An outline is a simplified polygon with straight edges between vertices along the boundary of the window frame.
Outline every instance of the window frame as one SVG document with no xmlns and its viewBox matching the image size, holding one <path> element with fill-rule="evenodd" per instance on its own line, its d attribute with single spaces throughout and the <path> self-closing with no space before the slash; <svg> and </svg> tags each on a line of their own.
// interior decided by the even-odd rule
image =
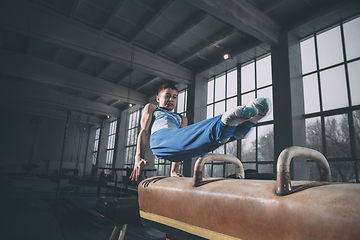
<svg viewBox="0 0 360 240">
<path fill-rule="evenodd" d="M 274 119 L 272 115 L 272 111 L 270 109 L 269 117 L 265 117 L 264 120 L 259 121 L 253 128 L 249 133 L 248 137 L 239 141 L 238 154 L 239 157 L 244 166 L 245 169 L 254 170 L 260 173 L 274 173 L 276 170 L 276 160 L 274 154 Z M 245 105 L 249 103 L 244 101 L 243 100 L 242 96 L 253 93 L 255 98 L 262 97 L 257 93 L 262 90 L 271 89 L 271 100 L 273 96 L 273 87 L 272 72 L 270 72 L 271 83 L 258 87 L 258 62 L 268 57 L 272 58 L 270 52 L 255 58 L 241 65 L 239 70 L 240 74 L 239 93 L 240 105 Z M 271 126 L 273 130 L 269 132 L 273 135 L 272 144 L 272 160 L 263 160 L 259 159 L 261 156 L 259 149 L 259 129 L 267 126 Z M 254 64 L 254 86 L 252 89 L 242 92 L 242 74 L 241 76 L 242 69 L 250 64 Z M 255 132 L 255 143 L 254 141 L 255 149 L 255 158 L 250 160 L 244 158 L 244 153 L 243 146 L 250 140 L 249 136 Z M 271 58 L 270 60 L 270 70 L 271 68 Z M 255 169 L 251 166 L 255 165 Z"/>
<path fill-rule="evenodd" d="M 221 114 L 226 111 L 230 109 L 228 105 L 229 100 L 235 99 L 237 106 L 238 104 L 238 93 L 239 95 L 238 86 L 238 70 L 235 66 L 235 68 L 230 69 L 219 74 L 215 75 L 208 79 L 207 84 L 208 89 L 211 81 L 213 81 L 212 92 L 211 97 L 212 95 L 212 100 L 209 100 L 209 96 L 207 99 L 206 110 L 207 108 L 207 119 L 210 118 L 215 117 L 215 108 L 218 103 L 224 102 L 224 110 Z M 233 164 L 227 162 L 209 161 L 204 164 L 203 170 L 205 177 L 225 177 L 235 173 L 235 169 Z M 225 75 L 224 97 L 216 101 L 216 83 L 217 79 L 219 79 Z M 224 144 L 217 149 L 212 152 L 218 154 L 227 154 L 230 148 L 234 145 L 235 147 L 235 155 L 237 155 L 238 147 L 236 141 Z M 236 79 L 236 94 L 228 96 L 228 86 L 229 82 L 228 75 L 235 72 Z M 222 167 L 222 176 L 216 176 L 215 171 L 217 167 Z M 210 117 L 208 112 L 209 108 L 212 108 L 211 113 Z"/>
<path fill-rule="evenodd" d="M 346 163 L 346 162 L 353 166 L 353 173 L 355 178 L 355 182 L 359 182 L 360 156 L 357 156 L 356 149 L 356 140 L 355 135 L 356 135 L 354 123 L 354 116 L 355 112 L 360 110 L 360 104 L 354 105 L 352 103 L 349 72 L 349 64 L 360 61 L 360 56 L 348 60 L 346 53 L 346 45 L 344 29 L 344 24 L 357 18 L 357 17 L 335 24 L 323 30 L 314 33 L 301 39 L 300 40 L 300 44 L 304 41 L 313 38 L 316 64 L 316 69 L 302 74 L 302 78 L 316 74 L 317 78 L 319 105 L 319 111 L 308 112 L 304 112 L 304 118 L 306 122 L 316 118 L 320 119 L 321 141 L 321 149 L 316 149 L 324 154 L 324 155 L 328 160 L 332 169 L 337 164 Z M 344 69 L 347 99 L 347 106 L 331 108 L 331 109 L 324 110 L 322 91 L 321 73 L 338 67 L 343 65 Z M 342 116 L 340 115 L 346 115 L 348 127 L 350 144 L 350 157 L 342 156 L 344 157 L 337 157 L 329 156 L 330 151 L 327 141 L 326 120 L 332 117 Z M 333 29 L 339 27 L 341 42 L 341 49 L 343 56 L 343 61 L 339 63 L 334 64 L 321 68 L 319 63 L 318 42 L 317 36 Z M 318 171 L 311 168 L 315 166 L 313 160 L 308 160 L 308 173 L 310 180 L 318 180 L 320 176 L 316 173 L 311 172 L 313 171 L 317 172 Z M 305 130 L 307 135 L 306 139 L 308 147 L 313 147 L 308 145 L 308 133 L 307 126 Z M 306 101 L 306 97 L 304 94 L 304 105 Z M 333 174 L 333 178 L 334 178 L 335 174 Z"/>
</svg>

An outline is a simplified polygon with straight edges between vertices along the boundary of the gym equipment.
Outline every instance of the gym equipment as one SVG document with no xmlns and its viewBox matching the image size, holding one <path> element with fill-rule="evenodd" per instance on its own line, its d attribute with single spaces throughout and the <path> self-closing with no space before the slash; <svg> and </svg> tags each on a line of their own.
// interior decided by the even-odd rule
<svg viewBox="0 0 360 240">
<path fill-rule="evenodd" d="M 180 239 L 268 239 L 360 239 L 360 185 L 356 183 L 332 183 L 329 165 L 325 157 L 320 153 L 311 149 L 300 147 L 289 147 L 280 154 L 277 165 L 277 180 L 244 180 L 244 171 L 240 160 L 232 156 L 208 154 L 198 159 L 194 167 L 194 178 L 153 177 L 144 180 L 139 184 L 138 191 L 140 215 L 143 223 Z M 290 181 L 290 163 L 293 157 L 300 157 L 314 160 L 320 168 L 321 182 L 307 181 Z M 202 179 L 202 169 L 205 161 L 227 161 L 235 163 L 237 179 Z"/>
</svg>

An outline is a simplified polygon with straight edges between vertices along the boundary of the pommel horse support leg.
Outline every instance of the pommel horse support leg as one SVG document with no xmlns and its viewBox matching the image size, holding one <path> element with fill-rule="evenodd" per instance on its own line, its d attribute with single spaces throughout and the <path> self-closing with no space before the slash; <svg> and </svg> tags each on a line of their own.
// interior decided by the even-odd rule
<svg viewBox="0 0 360 240">
<path fill-rule="evenodd" d="M 97 202 L 97 210 L 99 214 L 108 219 L 112 221 L 116 224 L 109 239 L 110 240 L 115 240 L 116 236 L 119 234 L 118 240 L 124 240 L 126 231 L 128 223 L 139 224 L 140 222 L 139 210 L 138 203 L 138 198 L 123 198 L 105 197 L 103 198 L 99 198 Z"/>
<path fill-rule="evenodd" d="M 322 154 L 311 149 L 299 147 L 291 147 L 284 150 L 279 156 L 277 168 L 278 173 L 276 181 L 270 180 L 251 180 L 243 179 L 243 167 L 236 166 L 238 179 L 202 179 L 202 168 L 205 161 L 225 159 L 224 155 L 206 155 L 198 160 L 194 168 L 194 178 L 177 178 L 155 177 L 147 179 L 141 182 L 138 187 L 140 215 L 143 223 L 183 240 L 200 239 L 250 239 L 265 240 L 274 239 L 360 239 L 360 184 L 354 183 L 331 183 L 331 175 L 329 166 Z M 289 169 L 290 161 L 295 157 L 302 157 L 314 160 L 319 166 L 321 174 L 321 182 L 299 181 L 290 181 Z M 230 162 L 237 164 L 241 162 L 230 157 Z"/>
</svg>

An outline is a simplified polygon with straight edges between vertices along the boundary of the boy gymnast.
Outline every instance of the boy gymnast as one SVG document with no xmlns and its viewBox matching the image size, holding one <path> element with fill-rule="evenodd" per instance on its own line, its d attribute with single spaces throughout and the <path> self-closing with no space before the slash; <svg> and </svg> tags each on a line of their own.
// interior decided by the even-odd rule
<svg viewBox="0 0 360 240">
<path fill-rule="evenodd" d="M 144 159 L 145 151 L 150 141 L 150 147 L 154 155 L 159 158 L 168 160 L 172 162 L 171 169 L 171 177 L 181 177 L 182 175 L 178 173 L 180 162 L 191 158 L 200 156 L 214 150 L 225 143 L 239 139 L 243 139 L 253 126 L 269 112 L 270 105 L 268 99 L 264 98 L 257 98 L 245 106 L 238 106 L 227 111 L 223 114 L 188 126 L 188 122 L 187 118 L 177 113 L 173 112 L 177 104 L 178 89 L 173 85 L 166 83 L 160 86 L 156 99 L 158 106 L 149 103 L 144 107 L 140 125 L 141 129 L 138 136 L 134 168 L 130 176 L 131 181 L 137 181 L 142 169 L 149 162 Z"/>
</svg>

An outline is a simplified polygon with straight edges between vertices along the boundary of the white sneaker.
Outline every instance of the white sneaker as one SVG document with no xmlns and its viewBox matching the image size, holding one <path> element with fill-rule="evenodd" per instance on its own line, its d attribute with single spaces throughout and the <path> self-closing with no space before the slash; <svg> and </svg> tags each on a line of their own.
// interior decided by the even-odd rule
<svg viewBox="0 0 360 240">
<path fill-rule="evenodd" d="M 258 114 L 250 119 L 249 121 L 253 122 L 255 124 L 259 121 L 264 117 L 266 116 L 270 109 L 270 103 L 268 99 L 266 98 L 262 98 L 262 97 L 251 101 L 245 106 L 255 108 L 258 110 Z"/>
<path fill-rule="evenodd" d="M 249 106 L 238 106 L 234 108 L 227 111 L 222 115 L 221 120 L 223 123 L 229 126 L 237 126 L 253 117 L 258 115 L 259 111 L 257 108 Z"/>
</svg>

